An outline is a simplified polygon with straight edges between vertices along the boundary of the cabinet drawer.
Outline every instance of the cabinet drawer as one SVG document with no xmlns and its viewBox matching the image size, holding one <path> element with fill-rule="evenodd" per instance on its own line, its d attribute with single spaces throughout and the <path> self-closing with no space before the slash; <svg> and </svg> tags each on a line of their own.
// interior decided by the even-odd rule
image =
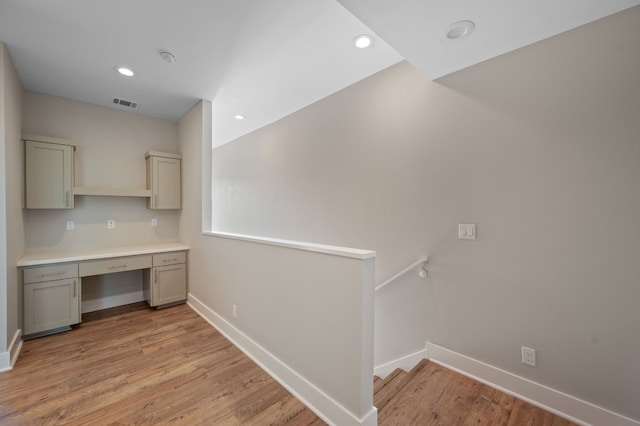
<svg viewBox="0 0 640 426">
<path fill-rule="evenodd" d="M 57 264 L 55 265 L 51 265 L 27 268 L 24 269 L 24 276 L 23 280 L 25 284 L 72 278 L 78 277 L 78 264 Z"/>
<path fill-rule="evenodd" d="M 165 253 L 153 255 L 153 267 L 176 264 L 186 263 L 186 252 L 171 252 L 169 253 Z"/>
<path fill-rule="evenodd" d="M 80 277 L 126 271 L 150 268 L 152 265 L 152 257 L 148 255 L 144 255 L 142 256 L 133 256 L 85 262 L 79 264 L 79 273 Z"/>
</svg>

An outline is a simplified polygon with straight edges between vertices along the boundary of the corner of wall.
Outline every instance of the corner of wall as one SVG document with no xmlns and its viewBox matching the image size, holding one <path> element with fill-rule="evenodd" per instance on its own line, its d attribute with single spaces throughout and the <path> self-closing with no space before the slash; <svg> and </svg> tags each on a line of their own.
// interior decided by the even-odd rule
<svg viewBox="0 0 640 426">
<path fill-rule="evenodd" d="M 202 101 L 202 166 L 202 195 L 201 199 L 202 203 L 202 208 L 201 229 L 207 231 L 212 230 L 212 208 L 211 204 L 212 184 L 212 148 L 213 128 L 212 103 L 208 101 Z"/>
<path fill-rule="evenodd" d="M 395 370 L 399 368 L 406 371 L 410 371 L 415 366 L 423 359 L 428 358 L 427 347 L 423 349 L 380 365 L 374 368 L 374 375 L 383 379 Z"/>
</svg>

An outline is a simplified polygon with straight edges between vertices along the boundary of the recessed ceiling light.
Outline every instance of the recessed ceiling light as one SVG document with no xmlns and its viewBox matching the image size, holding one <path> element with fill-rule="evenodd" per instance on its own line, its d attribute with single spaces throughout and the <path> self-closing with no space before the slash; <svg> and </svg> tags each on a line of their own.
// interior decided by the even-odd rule
<svg viewBox="0 0 640 426">
<path fill-rule="evenodd" d="M 245 116 L 241 114 L 238 114 L 234 115 L 234 118 L 238 120 L 244 120 L 245 118 Z"/>
<path fill-rule="evenodd" d="M 374 43 L 374 40 L 372 36 L 365 34 L 364 34 L 356 36 L 353 40 L 354 45 L 358 48 L 363 49 L 372 47 Z"/>
<path fill-rule="evenodd" d="M 117 72 L 123 76 L 128 77 L 134 77 L 135 75 L 134 71 L 127 67 L 121 66 L 117 66 L 113 68 L 117 71 Z"/>
<path fill-rule="evenodd" d="M 467 37 L 474 31 L 475 27 L 474 22 L 467 20 L 462 20 L 464 21 L 459 21 L 452 24 L 448 27 L 445 34 L 447 39 L 452 41 L 456 40 L 460 40 Z"/>
</svg>

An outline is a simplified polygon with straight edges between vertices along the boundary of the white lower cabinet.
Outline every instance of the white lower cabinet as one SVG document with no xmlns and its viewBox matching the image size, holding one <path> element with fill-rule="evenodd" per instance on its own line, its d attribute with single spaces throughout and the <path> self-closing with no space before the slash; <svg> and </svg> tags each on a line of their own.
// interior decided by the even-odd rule
<svg viewBox="0 0 640 426">
<path fill-rule="evenodd" d="M 156 307 L 184 301 L 187 297 L 187 285 L 186 252 L 178 252 L 156 255 L 153 256 L 153 266 L 149 271 L 145 271 L 143 291 L 145 299 L 150 306 Z"/>
<path fill-rule="evenodd" d="M 47 331 L 80 323 L 80 288 L 79 277 L 49 281 L 24 284 L 24 334 L 28 335 Z"/>
</svg>

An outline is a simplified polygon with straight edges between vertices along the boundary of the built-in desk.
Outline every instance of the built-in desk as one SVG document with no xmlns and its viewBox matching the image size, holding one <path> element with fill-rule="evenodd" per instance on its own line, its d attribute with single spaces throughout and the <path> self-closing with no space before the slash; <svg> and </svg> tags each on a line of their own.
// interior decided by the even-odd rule
<svg viewBox="0 0 640 426">
<path fill-rule="evenodd" d="M 188 246 L 180 243 L 165 243 L 149 245 L 131 246 L 103 249 L 41 252 L 26 255 L 18 261 L 17 266 L 22 272 L 24 303 L 24 334 L 28 336 L 37 336 L 67 330 L 73 325 L 81 322 L 81 313 L 80 308 L 82 288 L 81 282 L 82 277 L 134 270 L 143 270 L 143 294 L 149 306 L 160 307 L 186 300 L 187 294 L 186 266 Z"/>
</svg>

